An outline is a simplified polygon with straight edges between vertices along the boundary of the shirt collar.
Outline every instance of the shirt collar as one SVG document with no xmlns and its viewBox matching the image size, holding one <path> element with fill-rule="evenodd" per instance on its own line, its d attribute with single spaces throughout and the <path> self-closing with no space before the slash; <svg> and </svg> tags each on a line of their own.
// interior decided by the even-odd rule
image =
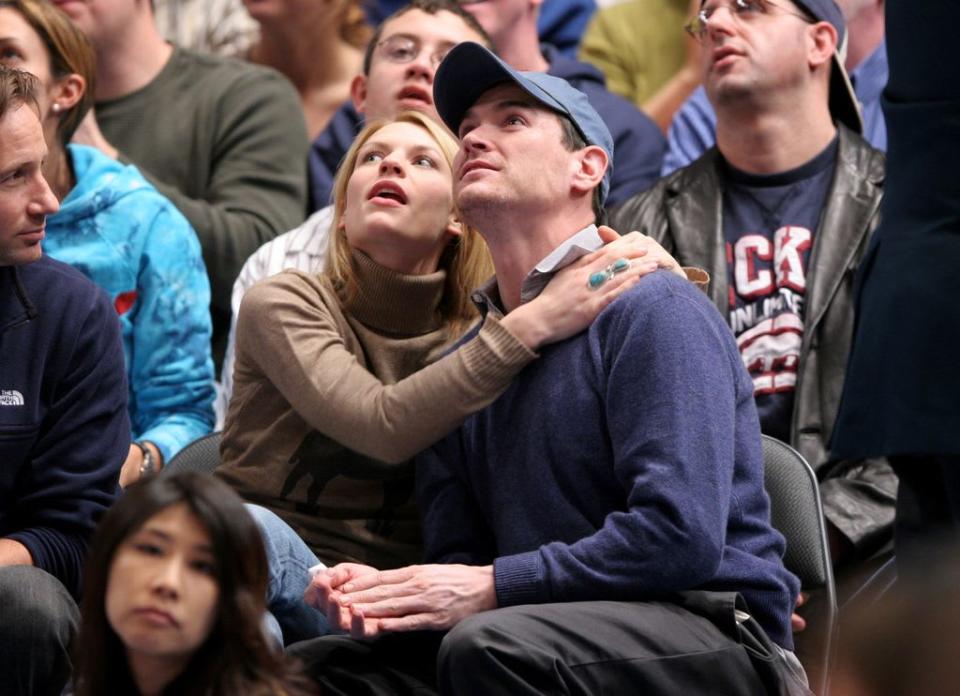
<svg viewBox="0 0 960 696">
<path fill-rule="evenodd" d="M 604 243 L 598 233 L 596 225 L 591 224 L 570 237 L 543 258 L 525 278 L 521 286 L 521 303 L 527 303 L 538 296 L 555 273 L 584 256 L 602 247 Z M 472 298 L 484 314 L 492 309 L 496 309 L 499 315 L 502 309 L 497 282 L 495 276 L 484 284 L 473 293 Z"/>
<path fill-rule="evenodd" d="M 889 72 L 885 41 L 881 41 L 877 48 L 851 72 L 851 77 L 858 100 L 862 103 L 868 103 L 878 100 L 887 82 Z"/>
</svg>

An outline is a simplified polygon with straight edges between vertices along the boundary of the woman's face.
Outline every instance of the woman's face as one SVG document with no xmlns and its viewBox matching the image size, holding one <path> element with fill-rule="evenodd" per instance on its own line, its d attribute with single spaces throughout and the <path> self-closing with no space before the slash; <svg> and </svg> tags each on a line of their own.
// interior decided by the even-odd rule
<svg viewBox="0 0 960 696">
<path fill-rule="evenodd" d="M 16 9 L 8 8 L 0 8 L 0 63 L 7 67 L 26 71 L 37 77 L 41 87 L 38 99 L 42 121 L 46 133 L 56 82 L 52 76 L 50 55 L 40 36 Z"/>
<path fill-rule="evenodd" d="M 185 664 L 208 636 L 215 622 L 219 596 L 219 586 L 215 577 L 216 567 L 209 533 L 198 518 L 184 502 L 159 511 L 119 545 L 113 557 L 108 577 L 105 602 L 107 619 L 124 644 L 131 662 L 143 659 L 180 660 Z"/>
<path fill-rule="evenodd" d="M 375 132 L 359 150 L 355 166 L 348 182 L 342 223 L 349 244 L 382 265 L 402 273 L 419 274 L 434 272 L 444 247 L 461 231 L 453 215 L 452 172 L 439 146 L 426 130 L 412 123 L 392 123 Z"/>
</svg>

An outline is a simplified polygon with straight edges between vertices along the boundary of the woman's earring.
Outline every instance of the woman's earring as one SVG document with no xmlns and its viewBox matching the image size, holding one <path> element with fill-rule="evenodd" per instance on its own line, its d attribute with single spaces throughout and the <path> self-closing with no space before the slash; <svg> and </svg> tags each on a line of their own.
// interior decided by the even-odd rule
<svg viewBox="0 0 960 696">
<path fill-rule="evenodd" d="M 51 108 L 54 113 L 59 113 L 61 109 L 61 105 L 60 104 L 56 102 L 52 104 Z"/>
</svg>

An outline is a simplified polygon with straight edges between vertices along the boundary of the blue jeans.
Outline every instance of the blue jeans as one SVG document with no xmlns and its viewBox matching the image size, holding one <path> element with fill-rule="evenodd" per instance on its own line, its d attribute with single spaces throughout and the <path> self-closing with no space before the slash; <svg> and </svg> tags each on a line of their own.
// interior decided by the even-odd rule
<svg viewBox="0 0 960 696">
<path fill-rule="evenodd" d="M 321 562 L 290 526 L 274 513 L 263 507 L 247 503 L 246 507 L 260 529 L 266 551 L 269 573 L 267 629 L 280 643 L 284 645 L 328 634 L 329 628 L 325 615 L 303 602 L 303 595 L 310 581 L 309 568 Z"/>
</svg>

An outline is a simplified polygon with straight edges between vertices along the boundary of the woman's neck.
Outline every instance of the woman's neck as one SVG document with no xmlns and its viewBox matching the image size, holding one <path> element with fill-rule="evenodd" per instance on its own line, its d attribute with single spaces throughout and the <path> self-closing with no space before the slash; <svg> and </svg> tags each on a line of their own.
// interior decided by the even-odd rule
<svg viewBox="0 0 960 696">
<path fill-rule="evenodd" d="M 349 99 L 351 79 L 362 71 L 363 52 L 338 37 L 331 37 L 328 41 L 318 40 L 316 35 L 297 27 L 295 31 L 289 31 L 285 28 L 263 26 L 259 41 L 250 50 L 249 58 L 253 62 L 275 68 L 289 78 L 299 93 L 310 136 L 314 138 L 322 131 L 339 107 Z"/>
<path fill-rule="evenodd" d="M 63 201 L 75 185 L 75 178 L 70 158 L 65 148 L 57 140 L 48 155 L 43 165 L 43 174 L 58 200 Z"/>
<path fill-rule="evenodd" d="M 171 682 L 175 680 L 184 669 L 188 661 L 188 657 L 166 658 L 158 658 L 128 651 L 128 661 L 133 679 L 139 691 L 142 696 L 159 696 Z"/>
</svg>

